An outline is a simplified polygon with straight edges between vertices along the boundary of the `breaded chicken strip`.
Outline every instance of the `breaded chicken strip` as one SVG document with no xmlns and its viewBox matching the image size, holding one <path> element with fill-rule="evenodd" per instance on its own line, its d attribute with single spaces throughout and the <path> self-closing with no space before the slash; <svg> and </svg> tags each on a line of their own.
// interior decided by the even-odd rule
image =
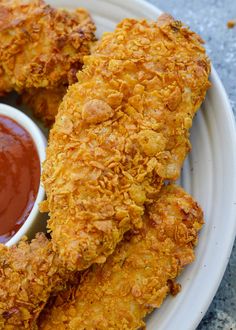
<svg viewBox="0 0 236 330">
<path fill-rule="evenodd" d="M 69 280 L 77 281 L 77 276 L 63 268 L 58 258 L 52 250 L 51 242 L 42 234 L 38 234 L 36 238 L 29 244 L 26 240 L 22 240 L 18 246 L 8 248 L 4 245 L 0 245 L 0 329 L 8 330 L 31 329 L 35 328 L 35 321 L 46 303 L 51 293 L 55 293 L 66 288 L 67 282 Z"/>
<path fill-rule="evenodd" d="M 90 48 L 90 44 L 94 39 L 94 35 L 95 27 L 87 11 L 83 9 L 78 9 L 72 12 L 60 9 L 55 9 L 48 5 L 42 0 L 1 0 L 0 6 L 0 96 L 14 89 L 20 93 L 23 89 L 34 88 L 52 88 L 75 81 L 75 77 L 77 70 L 81 68 L 83 61 L 83 56 L 89 54 Z"/>
<path fill-rule="evenodd" d="M 203 215 L 201 210 L 194 200 L 180 188 L 175 186 L 168 186 L 163 188 L 158 200 L 149 208 L 145 216 L 143 228 L 127 240 L 119 244 L 113 255 L 109 257 L 104 265 L 93 265 L 89 271 L 85 272 L 75 294 L 71 296 L 71 291 L 67 292 L 69 297 L 64 294 L 58 297 L 52 306 L 48 306 L 40 317 L 39 330 L 49 330 L 53 329 L 62 330 L 90 330 L 94 329 L 99 330 L 125 329 L 129 330 L 138 329 L 145 325 L 142 319 L 155 308 L 159 308 L 169 291 L 176 295 L 179 285 L 173 282 L 184 267 L 194 260 L 194 247 L 197 241 L 197 234 L 203 223 Z"/>
<path fill-rule="evenodd" d="M 209 85 L 210 64 L 198 36 L 165 14 L 156 22 L 139 21 L 132 19 L 126 19 L 119 24 L 114 33 L 105 33 L 91 56 L 85 56 L 85 68 L 77 74 L 79 82 L 70 87 L 60 106 L 56 121 L 50 133 L 49 144 L 42 177 L 48 200 L 41 205 L 41 210 L 50 212 L 49 228 L 52 232 L 53 247 L 70 269 L 84 270 L 93 263 L 103 263 L 114 250 L 116 245 L 122 238 L 124 233 L 132 228 L 141 228 L 145 202 L 150 204 L 157 195 L 165 179 L 175 180 L 179 177 L 182 164 L 190 148 L 189 133 L 193 117 L 204 98 Z"/>
<path fill-rule="evenodd" d="M 169 186 L 162 189 L 158 201 L 149 207 L 144 218 L 144 227 L 135 234 L 130 234 L 118 247 L 114 255 L 109 258 L 105 266 L 94 266 L 83 278 L 83 283 L 79 295 L 83 295 L 84 306 L 78 307 L 87 309 L 86 305 L 91 294 L 98 282 L 98 286 L 94 293 L 97 298 L 92 308 L 96 308 L 96 304 L 101 300 L 101 310 L 108 298 L 101 298 L 110 288 L 114 289 L 111 297 L 118 296 L 113 302 L 130 310 L 133 299 L 141 298 L 137 291 L 142 289 L 145 294 L 142 299 L 148 296 L 148 289 L 152 295 L 152 300 L 159 301 L 158 306 L 169 290 L 173 291 L 179 288 L 172 281 L 183 266 L 193 260 L 193 253 L 192 248 L 196 241 L 197 233 L 202 223 L 202 212 L 196 203 L 180 188 L 173 186 Z M 70 272 L 63 267 L 57 255 L 53 252 L 51 242 L 42 234 L 38 234 L 30 244 L 24 239 L 16 246 L 9 248 L 0 244 L 0 329 L 10 330 L 15 329 L 34 329 L 36 319 L 50 296 L 66 289 L 68 290 L 57 298 L 57 302 L 70 298 L 76 290 L 81 274 Z M 134 317 L 142 309 L 146 313 L 147 307 L 137 306 L 137 299 Z M 149 280 L 150 286 L 138 287 L 139 282 L 144 284 L 144 278 Z M 69 321 L 71 311 L 65 319 Z M 145 314 L 140 314 L 137 322 L 141 321 L 140 317 Z M 100 318 L 103 314 L 99 313 L 96 317 Z M 156 294 L 151 290 L 154 286 Z M 119 311 L 113 321 L 119 316 Z M 104 318 L 107 311 L 105 307 Z M 95 323 L 95 318 L 90 320 Z"/>
<path fill-rule="evenodd" d="M 58 111 L 59 106 L 63 98 L 66 93 L 68 86 L 61 86 L 53 89 L 37 88 L 28 90 L 22 93 L 22 102 L 26 105 L 31 109 L 32 109 L 34 113 L 37 118 L 42 119 L 45 125 L 50 127 L 54 123 L 56 115 Z"/>
</svg>

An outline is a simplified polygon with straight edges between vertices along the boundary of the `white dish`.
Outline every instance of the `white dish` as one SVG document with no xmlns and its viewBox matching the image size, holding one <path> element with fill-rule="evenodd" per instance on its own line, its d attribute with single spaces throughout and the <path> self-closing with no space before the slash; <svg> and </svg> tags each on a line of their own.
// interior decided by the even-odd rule
<svg viewBox="0 0 236 330">
<path fill-rule="evenodd" d="M 199 202 L 204 210 L 206 223 L 200 235 L 199 245 L 196 250 L 196 262 L 188 267 L 179 278 L 183 290 L 175 298 L 169 297 L 158 311 L 151 314 L 147 321 L 147 330 L 186 330 L 195 329 L 205 313 L 219 285 L 225 270 L 231 252 L 236 230 L 236 177 L 235 173 L 236 163 L 236 137 L 234 119 L 227 96 L 216 72 L 212 69 L 211 79 L 212 87 L 209 91 L 204 104 L 194 120 L 191 136 L 193 149 L 185 163 L 181 183 Z M 125 1 L 115 0 L 47 0 L 52 6 L 69 8 L 84 7 L 91 12 L 97 26 L 97 34 L 99 38 L 104 31 L 112 31 L 120 20 L 127 17 L 154 19 L 161 13 L 159 9 L 141 0 L 129 0 Z"/>
<path fill-rule="evenodd" d="M 39 156 L 40 164 L 45 160 L 45 151 L 47 142 L 44 136 L 38 127 L 30 118 L 20 111 L 13 107 L 5 104 L 0 104 L 0 115 L 3 115 L 14 120 L 24 128 L 29 133 L 33 140 L 37 150 Z M 5 245 L 7 246 L 11 246 L 19 242 L 20 239 L 25 235 L 29 238 L 33 238 L 37 232 L 41 231 L 46 228 L 45 224 L 42 220 L 46 217 L 39 213 L 38 204 L 43 201 L 45 197 L 45 193 L 43 188 L 40 184 L 39 188 L 35 203 L 29 215 L 24 223 L 21 227 L 16 233 Z"/>
</svg>

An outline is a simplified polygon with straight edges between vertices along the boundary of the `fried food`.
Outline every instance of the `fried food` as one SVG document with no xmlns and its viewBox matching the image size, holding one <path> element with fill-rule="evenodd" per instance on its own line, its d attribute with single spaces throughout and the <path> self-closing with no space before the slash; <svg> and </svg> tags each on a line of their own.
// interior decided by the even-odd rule
<svg viewBox="0 0 236 330">
<path fill-rule="evenodd" d="M 169 292 L 175 294 L 179 289 L 179 285 L 175 283 L 175 279 L 186 265 L 194 261 L 194 247 L 197 241 L 197 234 L 203 223 L 203 215 L 201 209 L 193 199 L 179 187 L 172 185 L 163 188 L 158 200 L 148 208 L 144 220 L 143 228 L 118 245 L 113 255 L 109 257 L 104 265 L 95 265 L 82 276 L 81 282 L 75 293 L 71 296 L 71 289 L 68 293 L 68 297 L 64 294 L 58 296 L 52 305 L 47 307 L 40 317 L 39 330 L 49 330 L 53 329 L 62 330 L 75 330 L 94 329 L 98 330 L 117 329 L 138 329 L 145 325 L 142 319 L 155 308 L 159 307 Z"/>
<path fill-rule="evenodd" d="M 68 86 L 61 86 L 54 89 L 50 89 L 40 88 L 30 89 L 22 93 L 22 102 L 30 108 L 32 109 L 36 117 L 43 120 L 44 124 L 49 127 L 54 123 L 56 115 L 58 111 L 59 106 L 63 98 L 66 93 Z"/>
<path fill-rule="evenodd" d="M 22 240 L 19 245 L 9 248 L 0 244 L 0 329 L 8 330 L 23 329 L 34 329 L 36 319 L 46 303 L 50 295 L 66 288 L 69 280 L 74 283 L 78 280 L 78 275 L 73 274 L 62 267 L 61 262 L 52 250 L 51 242 L 42 234 L 38 234 L 36 238 L 29 244 L 26 240 Z"/>
<path fill-rule="evenodd" d="M 90 45 L 94 38 L 95 26 L 88 12 L 83 9 L 78 9 L 72 12 L 61 9 L 55 9 L 48 5 L 42 0 L 25 1 L 19 0 L 1 0 L 0 7 L 0 37 L 1 41 L 0 48 L 0 96 L 14 89 L 21 93 L 24 89 L 35 88 L 55 88 L 62 85 L 74 82 L 76 79 L 76 71 L 81 68 L 83 62 L 83 56 L 89 54 L 90 50 Z"/>
<path fill-rule="evenodd" d="M 177 293 L 178 285 L 173 282 L 175 278 L 183 267 L 194 259 L 193 247 L 197 240 L 197 233 L 203 222 L 202 211 L 193 199 L 179 187 L 173 185 L 162 188 L 157 200 L 154 204 L 149 206 L 143 219 L 144 227 L 135 233 L 129 233 L 118 247 L 114 255 L 110 257 L 104 266 L 93 266 L 85 275 L 72 272 L 64 268 L 58 256 L 52 249 L 52 243 L 42 234 L 38 234 L 34 240 L 29 244 L 25 238 L 16 246 L 9 248 L 0 244 L 0 329 L 36 329 L 36 320 L 50 297 L 53 302 L 53 296 L 60 292 L 51 311 L 47 308 L 41 319 L 43 328 L 52 329 L 58 323 L 61 327 L 63 318 L 67 324 L 73 324 L 72 329 L 77 329 L 77 322 L 83 327 L 87 314 L 97 309 L 97 304 L 101 304 L 98 311 L 87 326 L 101 323 L 101 330 L 106 325 L 110 329 L 112 319 L 116 325 L 122 309 L 124 311 L 122 325 L 129 319 L 132 325 L 139 324 L 146 313 L 151 311 L 150 304 L 152 308 L 160 305 L 168 292 Z M 118 312 L 108 317 L 108 307 L 117 304 Z M 66 307 L 60 317 L 57 317 L 57 310 Z M 78 311 L 76 320 L 72 320 L 75 307 Z M 78 287 L 81 276 L 82 284 Z M 76 297 L 72 304 L 71 297 Z M 64 305 L 64 302 L 69 300 L 68 304 Z M 91 298 L 92 304 L 88 306 Z M 57 306 L 63 302 L 63 306 Z"/>
<path fill-rule="evenodd" d="M 112 252 L 128 230 L 141 228 L 145 203 L 151 203 L 156 197 L 165 179 L 174 180 L 179 177 L 182 164 L 190 148 L 189 133 L 193 117 L 204 98 L 209 85 L 210 64 L 199 37 L 170 16 L 164 15 L 159 18 L 157 22 L 138 21 L 134 19 L 126 19 L 119 24 L 114 33 L 106 33 L 98 43 L 91 56 L 84 56 L 85 67 L 78 74 L 78 82 L 70 87 L 60 106 L 56 121 L 50 133 L 49 144 L 43 170 L 42 180 L 47 194 L 47 200 L 41 204 L 41 210 L 51 212 L 48 227 L 52 232 L 53 247 L 68 268 L 80 270 L 87 268 L 94 263 L 103 263 Z"/>
</svg>

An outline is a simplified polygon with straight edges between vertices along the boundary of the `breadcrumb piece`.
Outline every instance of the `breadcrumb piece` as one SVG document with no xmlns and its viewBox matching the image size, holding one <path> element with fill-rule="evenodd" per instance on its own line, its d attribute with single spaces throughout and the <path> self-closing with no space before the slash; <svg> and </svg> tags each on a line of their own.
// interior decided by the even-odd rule
<svg viewBox="0 0 236 330">
<path fill-rule="evenodd" d="M 227 27 L 230 29 L 234 28 L 236 24 L 236 20 L 229 20 L 227 23 Z"/>
</svg>

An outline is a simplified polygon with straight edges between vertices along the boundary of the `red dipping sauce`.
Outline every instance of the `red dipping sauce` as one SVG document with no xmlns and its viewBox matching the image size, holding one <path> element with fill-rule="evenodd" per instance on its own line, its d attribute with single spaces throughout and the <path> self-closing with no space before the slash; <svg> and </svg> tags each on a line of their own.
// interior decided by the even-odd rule
<svg viewBox="0 0 236 330">
<path fill-rule="evenodd" d="M 0 243 L 5 243 L 15 234 L 24 223 L 32 209 L 36 199 L 39 187 L 40 179 L 40 160 L 35 146 L 31 136 L 25 129 L 12 119 L 2 115 L 0 115 Z"/>
</svg>

